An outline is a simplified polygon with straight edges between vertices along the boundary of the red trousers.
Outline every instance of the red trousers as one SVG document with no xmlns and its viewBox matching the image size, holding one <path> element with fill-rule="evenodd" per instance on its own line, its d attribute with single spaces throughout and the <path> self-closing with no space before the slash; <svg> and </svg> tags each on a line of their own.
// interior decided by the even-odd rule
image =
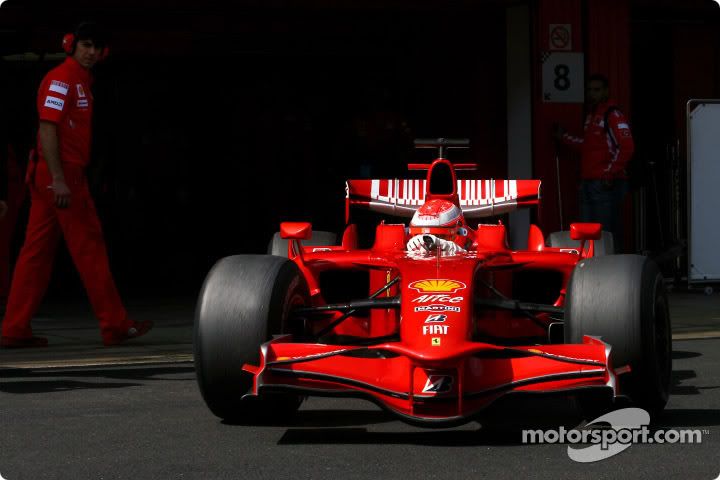
<svg viewBox="0 0 720 480">
<path fill-rule="evenodd" d="M 8 210 L 6 216 L 0 222 L 0 304 L 5 304 L 9 293 L 11 269 L 11 249 L 15 231 L 19 215 L 25 196 L 25 192 L 24 177 L 11 150 L 9 150 L 7 170 L 8 192 L 7 205 L 8 203 Z M 5 179 L 0 179 L 0 181 L 5 181 Z"/>
<path fill-rule="evenodd" d="M 121 301 L 111 274 L 101 227 L 88 187 L 83 167 L 63 163 L 66 182 L 71 191 L 70 206 L 62 210 L 55 206 L 53 190 L 46 188 L 53 182 L 45 162 L 38 162 L 35 174 L 30 185 L 31 206 L 25 241 L 16 264 L 12 280 L 5 317 L 2 326 L 2 335 L 9 337 L 28 337 L 32 335 L 30 323 L 46 291 L 51 275 L 55 252 L 61 236 L 63 236 L 75 265 L 79 272 L 95 314 L 99 320 L 103 337 L 115 333 L 125 333 L 132 324 Z"/>
</svg>

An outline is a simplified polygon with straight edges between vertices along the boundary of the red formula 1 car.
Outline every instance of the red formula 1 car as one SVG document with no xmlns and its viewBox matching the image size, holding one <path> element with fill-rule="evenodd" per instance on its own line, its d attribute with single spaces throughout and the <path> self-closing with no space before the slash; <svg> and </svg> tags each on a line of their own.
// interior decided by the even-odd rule
<svg viewBox="0 0 720 480">
<path fill-rule="evenodd" d="M 201 290 L 196 312 L 194 345 L 197 380 L 206 403 L 215 415 L 230 420 L 272 419 L 293 413 L 306 395 L 366 397 L 408 422 L 429 426 L 444 426 L 481 418 L 510 399 L 532 402 L 543 396 L 558 395 L 582 400 L 577 404 L 610 406 L 621 397 L 652 412 L 659 412 L 667 402 L 671 367 L 671 336 L 667 300 L 660 271 L 648 258 L 634 255 L 594 256 L 594 244 L 601 234 L 600 224 L 572 224 L 571 235 L 580 246 L 548 247 L 538 226 L 529 227 L 528 250 L 514 251 L 508 247 L 505 226 L 500 222 L 467 229 L 468 249 L 449 256 L 431 247 L 422 255 L 406 251 L 409 234 L 405 224 L 379 223 L 371 248 L 358 249 L 357 227 L 350 222 L 350 211 L 357 207 L 408 218 L 425 202 L 441 198 L 461 208 L 466 220 L 497 215 L 539 202 L 540 180 L 458 180 L 456 172 L 473 166 L 445 160 L 443 150 L 460 142 L 440 139 L 421 144 L 440 148 L 439 158 L 429 165 L 410 164 L 411 169 L 427 169 L 426 180 L 351 180 L 347 182 L 347 227 L 338 246 L 328 233 L 313 232 L 310 223 L 283 223 L 271 246 L 271 252 L 283 255 L 240 255 L 223 258 L 210 271 Z"/>
</svg>

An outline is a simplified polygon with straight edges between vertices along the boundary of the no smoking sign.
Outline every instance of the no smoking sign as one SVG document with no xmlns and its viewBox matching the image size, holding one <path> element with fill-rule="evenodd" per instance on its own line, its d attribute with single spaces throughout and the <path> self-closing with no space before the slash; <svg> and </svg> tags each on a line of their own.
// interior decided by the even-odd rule
<svg viewBox="0 0 720 480">
<path fill-rule="evenodd" d="M 549 51 L 568 51 L 572 50 L 572 30 L 570 24 L 549 24 Z"/>
</svg>

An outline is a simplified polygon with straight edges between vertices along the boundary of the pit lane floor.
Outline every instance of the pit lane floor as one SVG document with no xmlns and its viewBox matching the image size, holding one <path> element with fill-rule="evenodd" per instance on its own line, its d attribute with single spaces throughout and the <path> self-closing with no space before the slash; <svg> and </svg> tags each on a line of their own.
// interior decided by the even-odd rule
<svg viewBox="0 0 720 480">
<path fill-rule="evenodd" d="M 292 422 L 274 426 L 226 425 L 208 412 L 197 389 L 192 364 L 40 369 L 5 369 L 0 384 L 0 473 L 6 480 L 37 479 L 325 479 L 379 479 L 531 478 L 552 479 L 567 478 L 714 479 L 720 472 L 720 348 L 720 338 L 674 342 L 673 396 L 657 428 L 701 429 L 702 444 L 634 445 L 614 457 L 586 465 L 569 460 L 565 445 L 523 445 L 520 436 L 500 431 L 486 432 L 476 423 L 445 430 L 426 430 L 406 425 L 369 403 L 360 400 L 312 398 L 305 402 Z"/>
<path fill-rule="evenodd" d="M 50 348 L 33 350 L 0 350 L 0 475 L 6 479 L 185 478 L 443 478 L 626 478 L 716 478 L 720 472 L 717 456 L 720 431 L 720 294 L 676 293 L 670 295 L 674 343 L 673 397 L 658 428 L 690 428 L 704 431 L 702 445 L 635 445 L 615 457 L 593 464 L 577 464 L 569 459 L 564 445 L 523 445 L 517 435 L 483 431 L 476 422 L 450 430 L 429 431 L 409 426 L 380 411 L 375 405 L 358 400 L 309 398 L 292 424 L 265 427 L 225 425 L 213 417 L 202 402 L 195 382 L 192 364 L 192 325 L 194 298 L 130 302 L 129 309 L 134 318 L 155 320 L 156 328 L 147 336 L 117 347 L 102 348 L 96 321 L 84 302 L 45 305 L 33 323 L 36 333 L 50 337 Z"/>
</svg>

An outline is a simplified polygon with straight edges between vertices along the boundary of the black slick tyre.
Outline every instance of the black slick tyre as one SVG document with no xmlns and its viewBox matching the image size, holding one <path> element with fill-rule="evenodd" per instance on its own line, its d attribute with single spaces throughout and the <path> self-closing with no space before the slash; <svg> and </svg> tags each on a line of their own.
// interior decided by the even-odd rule
<svg viewBox="0 0 720 480">
<path fill-rule="evenodd" d="M 293 307 L 307 304 L 309 297 L 307 284 L 294 262 L 277 256 L 259 255 L 238 255 L 223 258 L 216 263 L 208 274 L 202 287 L 196 308 L 194 328 L 194 355 L 197 381 L 205 402 L 215 415 L 229 421 L 254 422 L 281 419 L 292 414 L 300 405 L 301 397 L 290 394 L 276 394 L 242 399 L 252 386 L 252 375 L 242 370 L 245 363 L 258 365 L 261 345 L 275 334 L 301 332 L 304 326 L 291 324 L 290 313 Z"/>
<path fill-rule="evenodd" d="M 668 401 L 672 366 L 671 324 L 668 307 L 667 295 L 660 270 L 654 262 L 646 257 L 635 255 L 615 255 L 583 260 L 578 263 L 569 282 L 566 299 L 564 335 L 566 343 L 581 343 L 584 335 L 596 336 L 612 346 L 610 360 L 614 368 L 630 365 L 630 372 L 619 376 L 621 393 L 628 395 L 636 405 L 647 410 L 654 416 L 660 413 Z"/>
</svg>

